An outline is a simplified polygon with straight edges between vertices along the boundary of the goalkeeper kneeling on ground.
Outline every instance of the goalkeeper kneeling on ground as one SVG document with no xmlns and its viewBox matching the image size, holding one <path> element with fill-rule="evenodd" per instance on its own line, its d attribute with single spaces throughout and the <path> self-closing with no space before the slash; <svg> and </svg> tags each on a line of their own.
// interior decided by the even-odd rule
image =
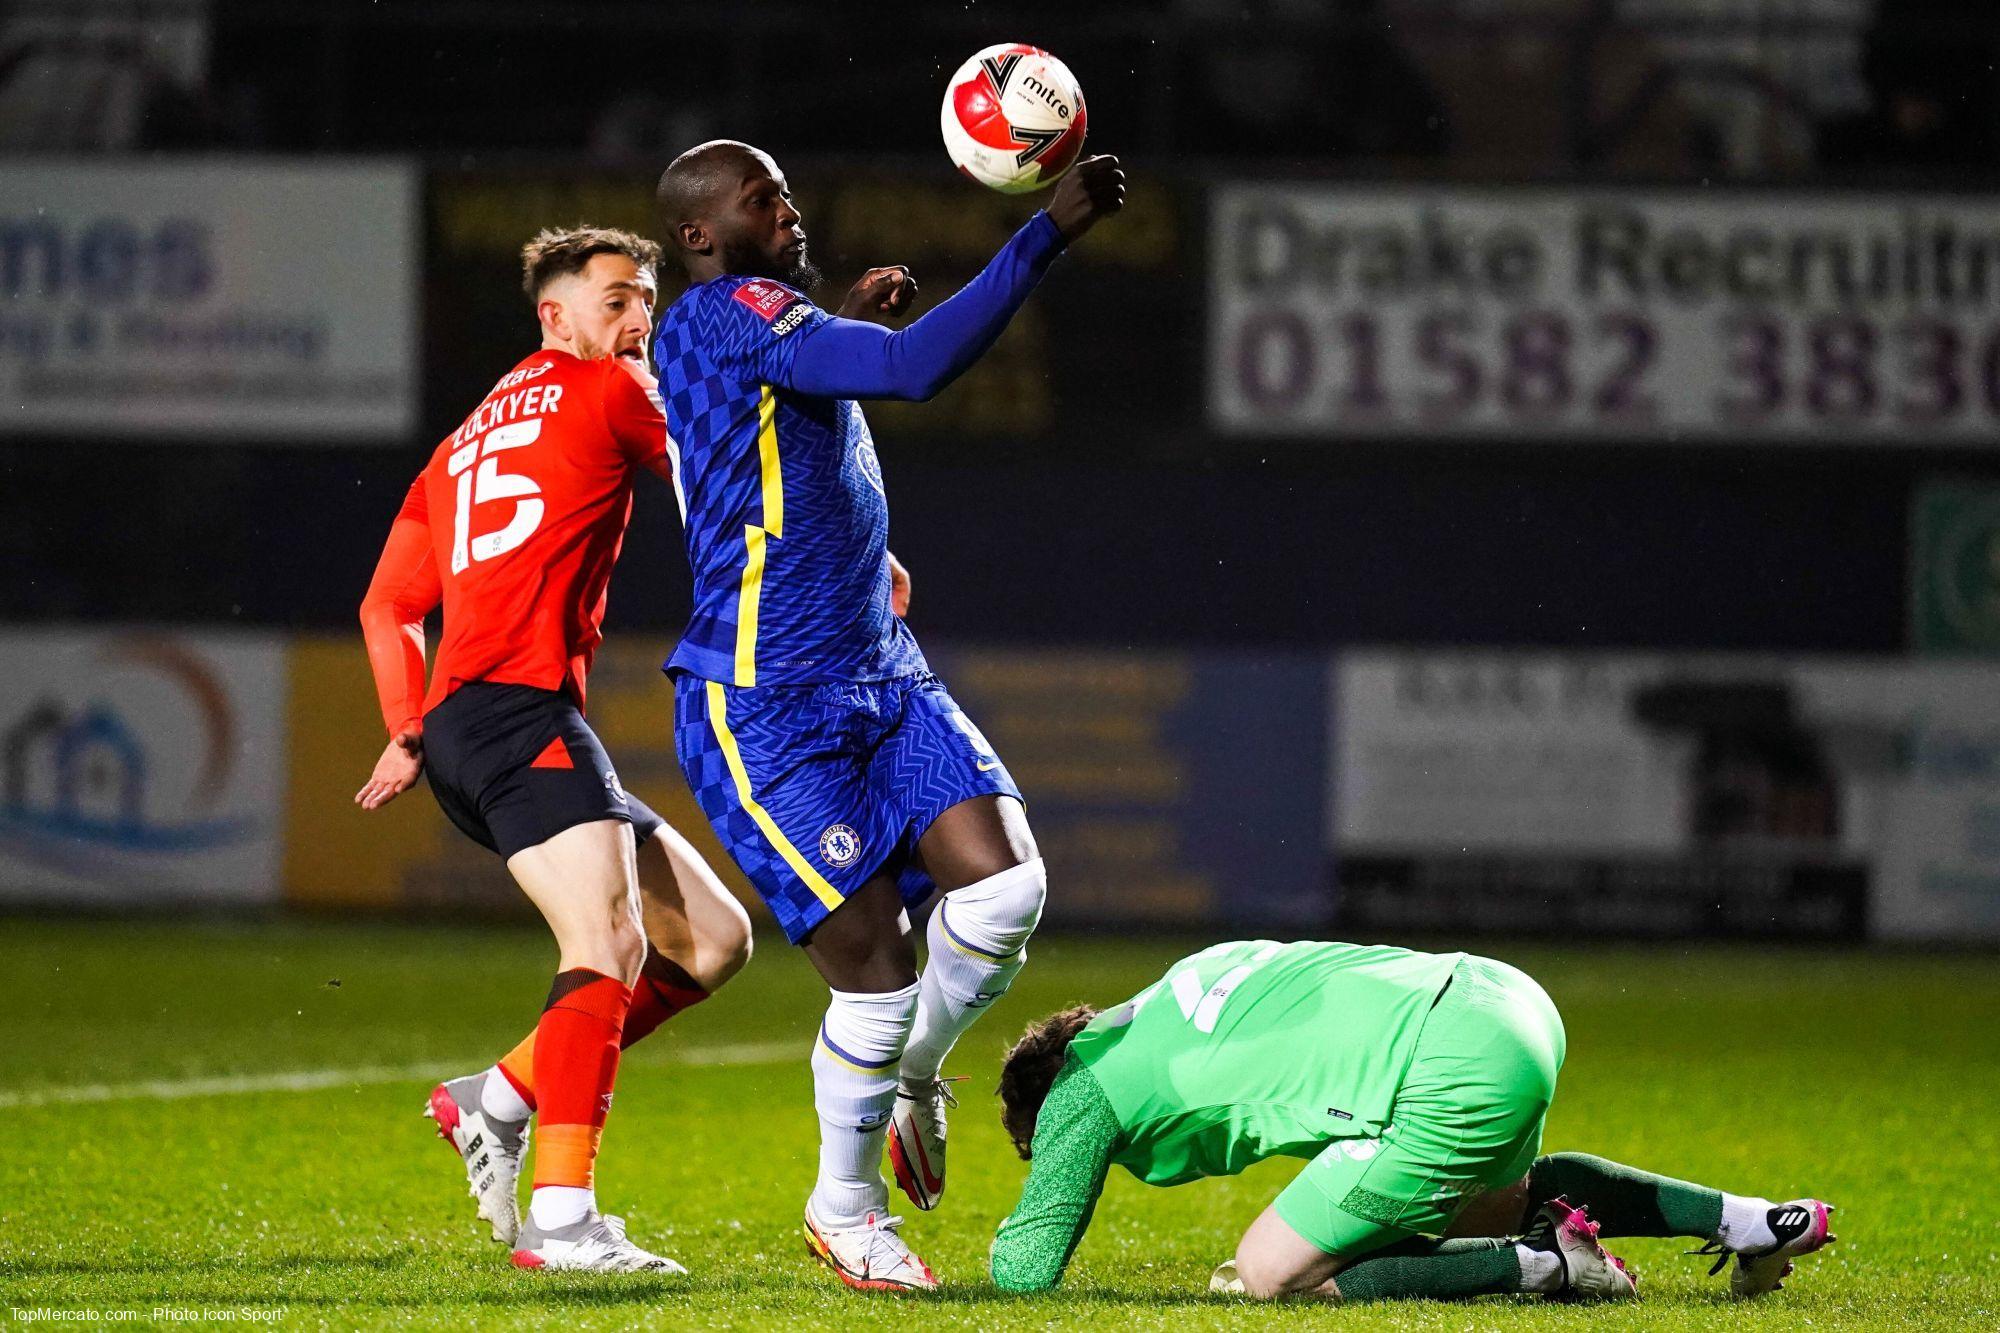
<svg viewBox="0 0 2000 1333">
<path fill-rule="evenodd" d="M 1599 1236 L 1684 1236 L 1704 1240 L 1738 1297 L 1758 1297 L 1778 1287 L 1795 1259 L 1828 1243 L 1830 1206 L 1813 1198 L 1784 1203 L 1730 1194 L 1578 1153 L 1539 1156 L 1543 1124 L 1566 1050 L 1563 1024 L 1551 1000 L 1533 978 L 1495 959 L 1338 943 L 1225 942 L 1175 963 L 1158 983 L 1107 1011 L 1080 1005 L 1035 1023 L 1009 1053 L 1001 1074 L 1002 1121 L 1031 1170 L 1016 1210 L 1001 1224 L 992 1249 L 992 1277 L 1003 1290 L 1032 1293 L 1054 1287 L 1084 1232 L 1112 1164 L 1160 1187 L 1236 1172 L 1278 1154 L 1311 1161 L 1241 1237 L 1234 1259 L 1217 1268 L 1210 1289 L 1259 1297 L 1302 1295 L 1349 1301 L 1539 1293 L 1571 1299 L 1635 1299 L 1635 1276 L 1599 1244 Z"/>
</svg>

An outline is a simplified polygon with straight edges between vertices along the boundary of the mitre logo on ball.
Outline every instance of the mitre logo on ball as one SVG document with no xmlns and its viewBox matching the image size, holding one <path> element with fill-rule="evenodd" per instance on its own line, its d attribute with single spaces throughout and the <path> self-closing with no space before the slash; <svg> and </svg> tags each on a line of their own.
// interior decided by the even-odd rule
<svg viewBox="0 0 2000 1333">
<path fill-rule="evenodd" d="M 1004 193 L 1027 193 L 1053 183 L 1078 160 L 1086 134 L 1086 110 L 1082 91 L 1068 68 L 1049 52 L 1025 44 L 1003 44 L 987 48 L 967 60 L 949 80 L 941 112 L 941 128 L 949 157 L 966 176 Z"/>
</svg>

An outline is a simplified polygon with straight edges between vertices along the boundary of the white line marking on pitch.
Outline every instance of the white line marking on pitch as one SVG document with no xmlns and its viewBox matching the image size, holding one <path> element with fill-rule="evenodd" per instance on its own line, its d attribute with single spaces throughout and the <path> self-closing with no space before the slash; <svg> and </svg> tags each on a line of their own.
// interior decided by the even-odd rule
<svg viewBox="0 0 2000 1333">
<path fill-rule="evenodd" d="M 472 1061 L 453 1063 L 440 1061 L 398 1066 L 370 1066 L 346 1069 L 310 1070 L 110 1084 L 62 1086 L 18 1092 L 0 1092 L 0 1110 L 63 1104 L 99 1103 L 126 1100 L 172 1100 L 253 1093 L 307 1091 L 338 1087 L 373 1085 L 436 1078 L 441 1070 L 470 1066 Z M 807 1041 L 791 1041 L 690 1047 L 675 1050 L 667 1058 L 642 1061 L 646 1065 L 712 1066 L 774 1063 L 804 1055 L 811 1047 Z"/>
</svg>

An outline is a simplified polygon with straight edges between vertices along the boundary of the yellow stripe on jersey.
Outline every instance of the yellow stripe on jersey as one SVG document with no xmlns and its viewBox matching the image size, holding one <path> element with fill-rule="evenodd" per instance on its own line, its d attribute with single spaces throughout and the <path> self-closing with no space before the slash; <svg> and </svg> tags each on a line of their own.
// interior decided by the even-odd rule
<svg viewBox="0 0 2000 1333">
<path fill-rule="evenodd" d="M 757 438 L 762 516 L 762 525 L 746 525 L 746 561 L 740 584 L 735 657 L 735 685 L 748 688 L 756 685 L 756 651 L 761 585 L 765 568 L 767 539 L 782 539 L 783 513 L 783 480 L 776 425 L 777 407 L 774 388 L 763 384 L 759 393 Z"/>
<path fill-rule="evenodd" d="M 755 646 L 757 640 L 759 605 L 765 563 L 766 531 L 754 525 L 745 525 L 746 559 L 739 590 L 735 660 L 736 685 L 749 688 L 756 684 Z"/>
<path fill-rule="evenodd" d="M 758 411 L 758 439 L 763 517 L 762 527 L 773 538 L 782 538 L 784 500 L 777 431 L 777 405 L 774 389 L 765 384 L 761 389 Z"/>
<path fill-rule="evenodd" d="M 739 803 L 790 867 L 830 911 L 844 902 L 843 896 L 816 870 L 787 838 L 770 815 L 755 799 L 739 747 L 726 722 L 727 688 L 721 683 L 708 681 L 706 690 L 711 726 L 733 780 Z"/>
</svg>

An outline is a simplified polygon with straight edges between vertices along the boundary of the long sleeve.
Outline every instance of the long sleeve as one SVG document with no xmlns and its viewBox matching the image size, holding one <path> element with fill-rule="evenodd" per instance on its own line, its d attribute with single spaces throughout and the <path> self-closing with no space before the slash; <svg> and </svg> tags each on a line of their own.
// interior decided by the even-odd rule
<svg viewBox="0 0 2000 1333">
<path fill-rule="evenodd" d="M 392 527 L 361 608 L 360 618 L 383 718 L 390 735 L 421 732 L 422 701 L 425 689 L 424 618 L 442 599 L 442 585 L 433 554 L 428 522 L 412 513 L 420 506 L 421 476 Z"/>
<path fill-rule="evenodd" d="M 1089 1223 L 1121 1134 L 1115 1113 L 1089 1069 L 1071 1060 L 1057 1076 L 1037 1117 L 1030 1173 L 1015 1211 L 1000 1224 L 991 1251 L 992 1280 L 1003 1290 L 1019 1293 L 1045 1292 L 1056 1285 Z"/>
<path fill-rule="evenodd" d="M 1039 212 L 1022 227 L 971 282 L 907 328 L 893 333 L 866 321 L 828 318 L 812 324 L 796 348 L 783 384 L 797 392 L 822 397 L 928 400 L 950 384 L 990 347 L 1034 289 L 1064 245 L 1063 236 L 1046 212 Z"/>
</svg>

